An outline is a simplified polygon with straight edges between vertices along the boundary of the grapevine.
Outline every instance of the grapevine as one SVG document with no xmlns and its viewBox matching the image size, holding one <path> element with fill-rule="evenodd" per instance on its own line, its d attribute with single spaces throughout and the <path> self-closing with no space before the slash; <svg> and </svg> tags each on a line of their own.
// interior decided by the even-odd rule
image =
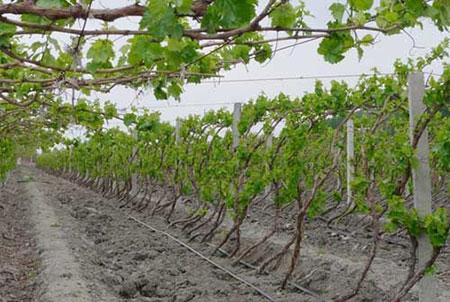
<svg viewBox="0 0 450 302">
<path fill-rule="evenodd" d="M 447 181 L 448 127 L 449 71 L 447 66 L 441 79 L 431 79 L 425 98 L 427 110 L 414 132 L 413 144 L 409 144 L 408 127 L 408 103 L 405 92 L 406 72 L 415 66 L 397 63 L 395 76 L 375 75 L 362 78 L 354 89 L 342 82 L 333 82 L 328 90 L 318 81 L 314 92 L 294 99 L 282 94 L 272 99 L 263 95 L 245 104 L 238 126 L 239 145 L 233 149 L 232 114 L 224 110 L 212 111 L 202 116 L 192 116 L 180 121 L 179 133 L 169 124 L 160 120 L 157 113 L 129 114 L 125 119 L 132 132 L 128 133 L 116 129 L 94 130 L 85 142 L 70 142 L 66 148 L 43 154 L 38 159 L 39 166 L 48 171 L 66 177 L 100 191 L 107 196 L 116 196 L 136 210 L 164 214 L 171 225 L 181 225 L 191 240 L 212 241 L 225 221 L 230 219 L 231 225 L 217 243 L 216 251 L 225 246 L 230 249 L 229 257 L 237 261 L 249 256 L 278 233 L 281 218 L 289 212 L 293 214 L 295 231 L 280 249 L 259 261 L 259 271 L 274 270 L 279 266 L 283 257 L 291 256 L 281 287 L 286 286 L 298 264 L 306 225 L 314 219 L 323 215 L 332 204 L 338 203 L 333 210 L 369 216 L 373 239 L 371 255 L 355 291 L 336 299 L 343 302 L 357 294 L 376 254 L 383 233 L 405 230 L 413 242 L 424 233 L 429 237 L 437 255 L 447 241 L 449 225 L 447 209 L 439 208 L 425 218 L 420 218 L 408 203 L 406 193 L 411 167 L 415 165 L 415 143 L 427 125 L 430 130 L 434 172 L 441 183 Z M 350 210 L 346 205 L 339 206 L 343 191 L 335 183 L 345 162 L 345 134 L 343 127 L 349 118 L 354 120 L 358 140 L 355 152 L 355 177 L 352 184 L 354 200 Z M 243 243 L 242 227 L 260 204 L 273 209 L 273 225 L 259 241 Z M 415 278 L 418 268 L 412 267 L 412 272 L 397 295 L 402 296 Z M 171 220 L 177 207 L 184 207 L 187 216 L 178 220 Z M 265 144 L 273 133 L 272 145 Z M 437 57 L 443 58 L 447 54 L 442 51 Z"/>
<path fill-rule="evenodd" d="M 150 91 L 157 100 L 180 99 L 186 86 L 222 77 L 237 65 L 268 64 L 279 51 L 308 43 L 327 63 L 337 64 L 354 51 L 361 61 L 366 50 L 387 37 L 406 33 L 415 42 L 409 30 L 426 25 L 447 34 L 450 21 L 449 0 L 367 0 L 329 1 L 327 19 L 320 25 L 310 11 L 314 6 L 300 0 L 141 0 L 102 4 L 93 0 L 0 0 L 0 183 L 7 182 L 9 174 L 23 158 L 45 171 L 91 189 L 117 202 L 117 206 L 147 215 L 164 217 L 170 227 L 179 227 L 189 240 L 214 245 L 214 254 L 222 251 L 235 265 L 246 261 L 258 274 L 275 273 L 283 290 L 303 272 L 301 259 L 307 245 L 306 230 L 317 225 L 332 230 L 349 225 L 370 235 L 365 264 L 355 278 L 355 285 L 334 296 L 333 301 L 346 301 L 359 296 L 384 242 L 392 238 L 405 240 L 410 252 L 407 276 L 392 291 L 390 301 L 401 301 L 416 283 L 431 271 L 448 243 L 450 223 L 447 204 L 436 204 L 431 213 L 424 215 L 415 207 L 412 195 L 422 138 L 429 137 L 432 191 L 450 193 L 450 95 L 449 40 L 445 39 L 425 57 L 396 62 L 390 75 L 375 71 L 361 77 L 355 86 L 334 80 L 328 86 L 318 80 L 312 91 L 295 97 L 280 93 L 273 98 L 263 94 L 243 104 L 236 104 L 234 113 L 221 109 L 178 119 L 175 125 L 163 120 L 159 113 L 146 109 L 127 108 L 124 113 L 103 96 L 120 87 L 142 92 Z M 425 111 L 416 119 L 408 95 L 409 76 L 423 72 L 434 63 L 441 64 L 442 74 L 428 73 L 424 98 Z M 422 266 L 415 258 L 425 237 L 433 252 Z M 348 138 L 345 127 L 354 124 L 354 154 L 346 149 Z M 252 233 L 248 231 L 259 216 L 269 222 Z M 74 137 L 68 133 L 76 126 L 83 130 L 83 135 Z M 120 127 L 109 127 L 111 121 L 120 123 Z M 293 66 L 302 66 L 302 62 L 293 62 Z"/>
</svg>

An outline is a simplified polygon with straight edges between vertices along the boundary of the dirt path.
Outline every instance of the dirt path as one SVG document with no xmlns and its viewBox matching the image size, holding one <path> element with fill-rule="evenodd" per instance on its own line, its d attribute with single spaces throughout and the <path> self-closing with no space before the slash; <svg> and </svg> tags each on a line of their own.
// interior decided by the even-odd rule
<svg viewBox="0 0 450 302">
<path fill-rule="evenodd" d="M 24 302 L 34 301 L 37 284 L 36 279 L 39 262 L 34 239 L 33 241 L 32 226 L 29 219 L 31 214 L 28 205 L 28 201 L 24 196 L 24 192 L 19 189 L 15 182 L 11 181 L 4 186 L 0 186 L 0 302 L 7 302 L 19 301 Z"/>
<path fill-rule="evenodd" d="M 111 301 L 110 297 L 106 298 L 95 294 L 91 295 L 85 280 L 81 274 L 79 265 L 74 256 L 70 248 L 66 237 L 68 236 L 64 229 L 66 221 L 62 217 L 58 217 L 42 190 L 40 185 L 34 177 L 34 175 L 21 171 L 20 175 L 25 181 L 25 186 L 31 208 L 32 218 L 36 234 L 37 246 L 40 252 L 41 264 L 41 270 L 39 278 L 43 285 L 40 289 L 39 301 L 57 302 L 61 301 L 74 302 Z"/>
<path fill-rule="evenodd" d="M 177 302 L 200 301 L 204 302 L 225 301 L 237 302 L 241 301 L 258 302 L 265 299 L 248 286 L 234 279 L 221 270 L 214 267 L 175 242 L 160 234 L 156 233 L 129 219 L 126 211 L 118 209 L 114 200 L 108 200 L 93 192 L 70 183 L 62 179 L 47 175 L 35 169 L 23 168 L 21 172 L 32 177 L 34 181 L 26 183 L 29 193 L 33 195 L 45 209 L 38 209 L 46 222 L 41 228 L 47 228 L 46 232 L 52 232 L 52 236 L 67 241 L 62 248 L 64 257 L 58 261 L 73 263 L 64 268 L 72 273 L 71 277 L 61 281 L 68 282 L 77 281 L 75 287 L 67 293 L 78 292 L 80 299 L 71 301 L 90 301 L 91 296 L 96 296 L 95 301 L 130 301 Z M 273 278 L 266 276 L 259 278 L 251 271 L 240 267 L 230 267 L 228 261 L 219 257 L 213 257 L 215 261 L 267 292 L 277 301 L 297 301 L 302 295 L 297 292 L 279 292 Z M 158 229 L 167 231 L 167 224 L 162 219 L 137 216 Z M 208 256 L 212 249 L 193 244 L 196 249 Z M 170 229 L 169 232 L 183 239 L 176 229 Z M 59 278 L 61 274 L 55 274 L 49 278 Z M 309 296 L 302 301 L 313 301 Z"/>
</svg>

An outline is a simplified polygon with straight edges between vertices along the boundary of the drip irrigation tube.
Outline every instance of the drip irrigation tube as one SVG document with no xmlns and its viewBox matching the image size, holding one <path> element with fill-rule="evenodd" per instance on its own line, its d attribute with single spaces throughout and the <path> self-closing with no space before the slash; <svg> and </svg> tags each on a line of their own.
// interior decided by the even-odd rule
<svg viewBox="0 0 450 302">
<path fill-rule="evenodd" d="M 216 263 L 210 259 L 194 249 L 190 246 L 166 232 L 159 230 L 144 222 L 143 222 L 132 216 L 128 216 L 128 218 L 148 228 L 153 231 L 164 235 L 181 245 L 193 253 L 209 263 L 219 269 L 223 271 L 235 279 L 248 286 L 253 289 L 267 300 L 273 302 L 277 301 L 267 293 L 253 284 L 246 280 L 240 277 L 229 270 Z"/>
</svg>

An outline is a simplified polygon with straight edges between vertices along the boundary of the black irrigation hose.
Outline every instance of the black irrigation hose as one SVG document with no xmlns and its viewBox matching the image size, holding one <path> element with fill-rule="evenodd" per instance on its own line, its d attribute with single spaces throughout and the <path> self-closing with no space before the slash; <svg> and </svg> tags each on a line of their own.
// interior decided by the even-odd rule
<svg viewBox="0 0 450 302">
<path fill-rule="evenodd" d="M 317 293 L 309 289 L 299 285 L 293 282 L 289 281 L 288 284 L 289 285 L 295 288 L 300 291 L 305 293 L 318 299 L 322 302 L 326 301 Z M 249 269 L 257 270 L 258 267 L 239 259 L 239 263 L 246 267 L 251 268 Z M 222 249 L 218 249 L 219 252 L 226 256 L 230 256 L 230 254 L 224 250 Z M 215 247 L 211 244 L 206 244 L 212 247 Z M 303 278 L 307 280 L 307 276 Z"/>
<path fill-rule="evenodd" d="M 129 215 L 128 218 L 148 228 L 153 231 L 164 235 L 181 245 L 193 253 L 214 266 L 219 269 L 223 271 L 235 279 L 248 286 L 253 289 L 267 300 L 273 302 L 277 301 L 267 293 L 253 284 L 238 276 L 229 270 L 216 263 L 210 259 L 194 249 L 182 241 L 176 238 L 170 234 L 166 232 L 157 229 L 139 220 L 134 217 Z"/>
</svg>

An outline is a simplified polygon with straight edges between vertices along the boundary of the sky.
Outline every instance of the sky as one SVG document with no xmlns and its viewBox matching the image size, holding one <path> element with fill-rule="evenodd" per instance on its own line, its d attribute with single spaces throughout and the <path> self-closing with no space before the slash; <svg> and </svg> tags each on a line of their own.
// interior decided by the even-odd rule
<svg viewBox="0 0 450 302">
<path fill-rule="evenodd" d="M 430 23 L 425 23 L 423 29 L 411 29 L 406 33 L 389 37 L 381 35 L 377 37 L 375 45 L 365 48 L 365 53 L 363 59 L 359 60 L 355 51 L 350 51 L 342 62 L 335 64 L 328 64 L 317 52 L 319 42 L 313 42 L 290 49 L 277 52 L 275 56 L 270 62 L 262 64 L 254 63 L 247 65 L 239 65 L 231 71 L 221 73 L 222 84 L 216 80 L 209 80 L 197 85 L 186 85 L 180 101 L 172 100 L 164 101 L 156 100 L 150 90 L 138 95 L 137 91 L 124 88 L 116 88 L 108 95 L 97 93 L 93 95 L 104 101 L 109 100 L 117 104 L 118 108 L 124 110 L 132 106 L 149 109 L 161 112 L 162 119 L 173 122 L 179 117 L 184 117 L 190 114 L 201 114 L 209 110 L 216 109 L 223 107 L 231 109 L 235 102 L 245 102 L 263 93 L 269 96 L 274 96 L 282 92 L 292 96 L 300 96 L 305 92 L 313 89 L 315 79 L 275 81 L 241 82 L 233 83 L 225 81 L 233 80 L 309 76 L 328 75 L 340 75 L 370 73 L 373 68 L 386 73 L 392 72 L 394 62 L 398 57 L 405 61 L 408 57 L 415 58 L 422 56 L 444 39 L 449 34 L 440 32 Z M 306 5 L 315 18 L 309 18 L 307 23 L 311 26 L 324 27 L 330 16 L 328 8 L 333 1 L 305 0 Z M 133 4 L 135 1 L 119 0 L 112 1 L 102 0 L 95 0 L 95 6 L 99 8 Z M 118 28 L 136 28 L 138 19 L 130 18 L 123 18 L 113 23 Z M 443 69 L 438 65 L 432 65 L 427 71 L 440 73 Z M 351 84 L 356 82 L 357 78 L 343 79 Z M 118 46 L 126 41 L 125 37 L 116 41 Z M 328 83 L 333 79 L 324 79 L 323 83 Z M 278 44 L 279 48 L 286 44 Z"/>
</svg>

